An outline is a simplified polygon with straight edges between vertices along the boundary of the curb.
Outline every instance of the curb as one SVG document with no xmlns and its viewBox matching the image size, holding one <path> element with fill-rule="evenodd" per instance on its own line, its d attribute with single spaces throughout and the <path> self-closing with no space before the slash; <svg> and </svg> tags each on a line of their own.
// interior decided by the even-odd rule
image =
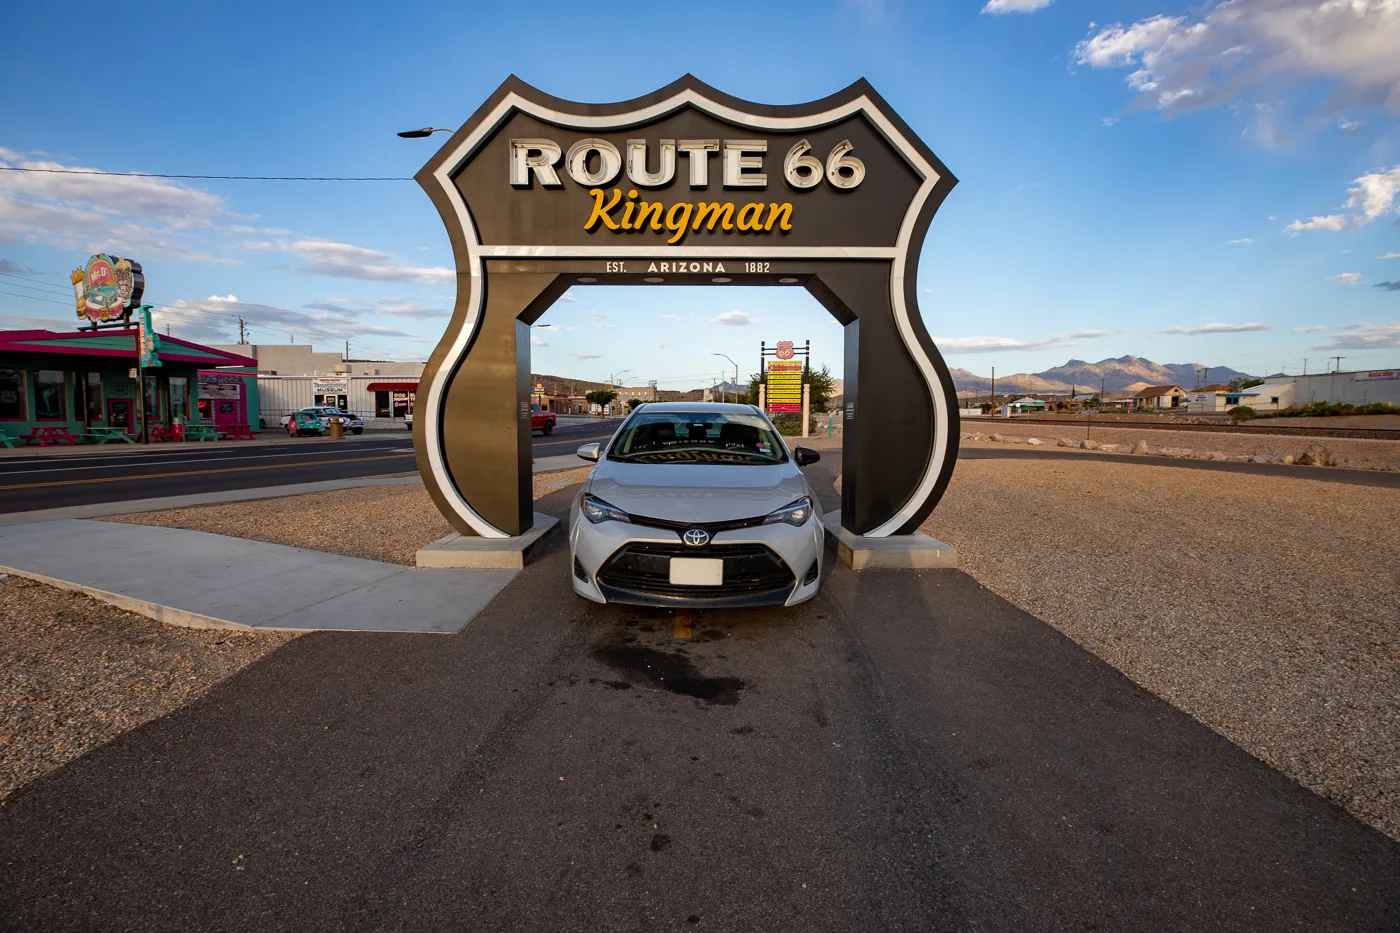
<svg viewBox="0 0 1400 933">
<path fill-rule="evenodd" d="M 309 630 L 268 627 L 254 627 L 163 605 L 16 568 L 0 566 L 0 572 L 31 580 L 61 589 L 83 594 L 121 609 L 145 616 L 159 622 L 185 628 L 209 630 L 213 629 L 243 632 L 304 632 Z"/>
</svg>

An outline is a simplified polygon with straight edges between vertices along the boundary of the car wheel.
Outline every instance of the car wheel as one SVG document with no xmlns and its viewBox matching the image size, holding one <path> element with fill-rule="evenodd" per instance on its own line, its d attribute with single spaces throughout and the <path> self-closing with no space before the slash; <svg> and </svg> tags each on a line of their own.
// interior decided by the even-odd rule
<svg viewBox="0 0 1400 933">
<path fill-rule="evenodd" d="M 353 428 L 351 432 L 355 435 L 362 435 L 364 428 Z"/>
<path fill-rule="evenodd" d="M 543 434 L 547 436 L 551 435 L 553 431 L 554 427 L 553 422 L 546 422 L 543 427 Z"/>
</svg>

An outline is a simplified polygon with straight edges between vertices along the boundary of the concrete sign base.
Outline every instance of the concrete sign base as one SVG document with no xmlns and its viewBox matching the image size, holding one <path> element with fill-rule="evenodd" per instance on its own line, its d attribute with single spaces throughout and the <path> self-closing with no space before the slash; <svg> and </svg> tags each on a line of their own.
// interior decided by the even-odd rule
<svg viewBox="0 0 1400 933">
<path fill-rule="evenodd" d="M 557 518 L 542 513 L 534 512 L 532 528 L 524 534 L 507 538 L 489 538 L 451 534 L 418 551 L 416 555 L 416 567 L 424 569 L 522 569 L 542 547 L 547 536 L 560 523 Z"/>
<path fill-rule="evenodd" d="M 846 565 L 855 571 L 891 569 L 956 569 L 958 565 L 958 552 L 954 547 L 924 534 L 895 535 L 879 538 L 856 535 L 842 527 L 840 509 L 825 513 L 827 547 Z"/>
</svg>

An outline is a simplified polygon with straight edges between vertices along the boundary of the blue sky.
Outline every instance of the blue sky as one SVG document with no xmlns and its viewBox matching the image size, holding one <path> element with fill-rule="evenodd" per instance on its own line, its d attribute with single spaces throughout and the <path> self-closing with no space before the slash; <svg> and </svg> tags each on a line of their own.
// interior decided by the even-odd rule
<svg viewBox="0 0 1400 933">
<path fill-rule="evenodd" d="M 1194 6 L 1164 0 L 865 2 L 658 4 L 239 4 L 14 4 L 4 13 L 8 53 L 0 65 L 0 164 L 185 174 L 412 176 L 441 140 L 399 140 L 394 131 L 423 125 L 458 126 L 510 72 L 559 97 L 601 102 L 643 95 L 687 72 L 739 97 L 780 104 L 819 98 L 865 76 L 961 179 L 930 228 L 919 273 L 921 309 L 949 364 L 983 374 L 1039 370 L 1074 357 L 1092 360 L 1132 353 L 1161 362 L 1196 362 L 1257 372 L 1322 368 L 1324 357 L 1344 355 L 1344 369 L 1400 363 L 1400 0 L 1238 0 Z M 212 342 L 235 338 L 240 314 L 257 342 L 311 341 L 328 350 L 349 339 L 353 356 L 426 357 L 453 303 L 450 248 L 437 214 L 416 184 L 177 181 L 0 172 L 0 327 L 72 325 L 67 273 L 98 248 L 142 261 L 159 318 L 178 334 Z M 812 339 L 815 359 L 841 372 L 841 328 L 804 292 L 787 289 L 588 289 L 575 289 L 535 333 L 534 370 L 597 380 L 627 369 L 626 382 L 654 379 L 671 388 L 706 384 L 728 367 L 720 352 L 755 370 L 759 340 Z"/>
</svg>

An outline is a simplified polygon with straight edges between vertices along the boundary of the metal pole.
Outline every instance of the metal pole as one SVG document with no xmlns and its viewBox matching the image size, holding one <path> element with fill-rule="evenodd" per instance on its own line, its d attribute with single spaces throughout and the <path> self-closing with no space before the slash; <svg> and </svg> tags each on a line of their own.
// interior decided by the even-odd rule
<svg viewBox="0 0 1400 933">
<path fill-rule="evenodd" d="M 135 340 L 137 353 L 137 410 L 140 414 L 141 426 L 142 444 L 149 445 L 148 422 L 148 415 L 146 403 L 144 376 L 144 369 L 142 361 L 140 342 L 140 333 L 138 328 L 137 336 Z"/>
</svg>

